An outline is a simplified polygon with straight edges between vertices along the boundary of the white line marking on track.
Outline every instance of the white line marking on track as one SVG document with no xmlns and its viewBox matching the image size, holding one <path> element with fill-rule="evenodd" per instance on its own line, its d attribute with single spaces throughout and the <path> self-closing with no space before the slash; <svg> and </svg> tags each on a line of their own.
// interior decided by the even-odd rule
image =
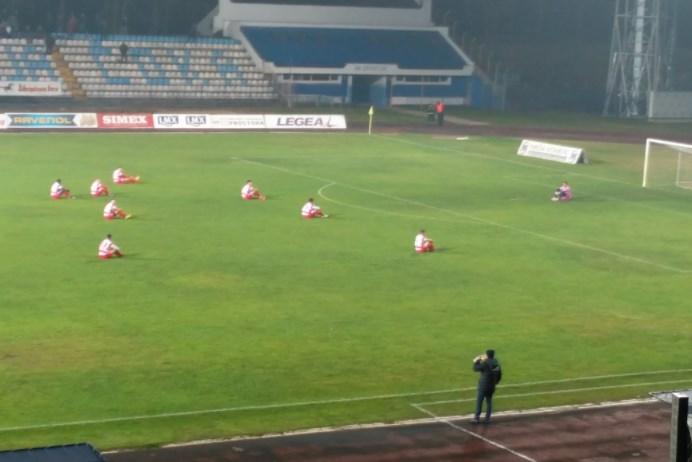
<svg viewBox="0 0 692 462">
<path fill-rule="evenodd" d="M 88 425 L 178 417 L 260 410 L 282 409 L 300 407 L 325 405 L 404 398 L 411 398 L 476 390 L 476 387 L 467 387 L 432 391 L 376 395 L 360 397 L 343 398 L 286 403 L 255 405 L 175 412 L 134 416 L 129 416 L 40 424 L 0 428 L 0 433 L 8 432 L 73 426 Z M 675 369 L 671 370 L 662 370 L 570 378 L 509 384 L 503 384 L 503 389 L 515 387 L 523 387 L 541 385 L 577 382 L 581 381 L 615 379 L 650 375 L 684 373 L 692 372 L 692 369 Z"/>
<path fill-rule="evenodd" d="M 287 437 L 343 431 L 379 428 L 390 428 L 439 423 L 438 419 L 426 417 L 421 418 L 402 420 L 389 423 L 375 423 L 355 424 L 333 427 L 321 427 L 275 433 L 270 433 L 259 435 L 242 435 L 226 438 L 209 439 L 167 444 L 162 448 L 183 447 L 240 441 Z M 529 416 L 586 410 L 652 404 L 660 402 L 655 398 L 647 398 L 645 399 L 637 399 L 596 403 L 590 403 L 579 405 L 567 405 L 539 408 L 527 410 L 500 411 L 493 414 L 498 417 L 506 417 Z M 473 414 L 444 417 L 451 421 L 472 419 Z M 129 449 L 104 451 L 105 454 L 125 452 Z"/>
<path fill-rule="evenodd" d="M 692 379 L 683 379 L 681 380 L 672 380 L 627 384 L 611 385 L 591 387 L 585 387 L 559 390 L 555 390 L 540 392 L 509 394 L 500 394 L 499 398 L 506 398 L 529 397 L 547 395 L 574 393 L 588 391 L 593 391 L 610 389 L 629 388 L 635 388 L 641 386 L 647 386 L 668 384 L 687 383 L 692 384 Z M 439 401 L 419 403 L 415 404 L 429 406 L 436 405 L 468 402 L 472 402 L 476 400 L 476 398 L 470 398 L 468 399 L 460 399 Z"/>
<path fill-rule="evenodd" d="M 419 405 L 413 403 L 411 406 L 423 413 L 433 418 L 442 423 L 446 424 L 455 429 L 468 435 L 481 440 L 497 448 L 510 453 L 528 462 L 537 462 L 536 460 L 526 455 L 516 451 L 498 442 L 492 440 L 458 425 L 457 425 L 443 417 L 438 416 Z"/>
<path fill-rule="evenodd" d="M 294 175 L 314 179 L 353 190 L 362 192 L 422 207 L 438 211 L 474 221 L 478 223 L 527 235 L 566 246 L 574 247 L 614 257 L 618 259 L 629 261 L 673 272 L 685 274 L 692 273 L 692 270 L 673 266 L 589 245 L 548 235 L 474 216 L 470 214 L 456 211 L 413 200 L 354 186 L 334 180 L 260 162 L 237 157 L 230 157 L 232 159 L 288 173 Z"/>
</svg>

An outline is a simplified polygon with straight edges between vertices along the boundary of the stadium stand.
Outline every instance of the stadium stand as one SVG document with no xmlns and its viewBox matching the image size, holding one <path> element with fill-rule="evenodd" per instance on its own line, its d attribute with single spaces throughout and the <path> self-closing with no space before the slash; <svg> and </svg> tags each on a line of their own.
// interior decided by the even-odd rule
<svg viewBox="0 0 692 462">
<path fill-rule="evenodd" d="M 258 70 L 240 42 L 230 38 L 120 35 L 103 36 L 88 34 L 56 34 L 56 44 L 61 54 L 87 97 L 94 98 L 162 98 L 269 100 L 277 98 L 271 80 Z M 119 47 L 123 43 L 128 45 L 127 58 L 123 59 Z"/>
<path fill-rule="evenodd" d="M 401 69 L 449 70 L 463 68 L 467 63 L 437 30 L 403 30 L 340 28 L 243 26 L 241 29 L 263 60 L 272 62 L 277 66 L 287 67 L 330 68 L 344 68 L 348 63 L 387 64 L 395 64 Z"/>
<path fill-rule="evenodd" d="M 33 82 L 62 81 L 55 64 L 45 52 L 45 43 L 43 39 L 35 38 L 0 38 L 0 80 L 11 82 L 22 81 Z"/>
</svg>

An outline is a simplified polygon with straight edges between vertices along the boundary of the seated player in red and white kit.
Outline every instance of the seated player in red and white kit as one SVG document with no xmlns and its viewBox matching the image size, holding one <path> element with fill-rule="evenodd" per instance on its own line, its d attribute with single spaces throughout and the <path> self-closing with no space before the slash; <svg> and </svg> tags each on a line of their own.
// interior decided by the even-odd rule
<svg viewBox="0 0 692 462">
<path fill-rule="evenodd" d="M 106 205 L 103 211 L 103 215 L 104 219 L 110 220 L 118 218 L 121 219 L 128 219 L 132 216 L 128 214 L 118 207 L 115 200 L 110 200 Z"/>
<path fill-rule="evenodd" d="M 414 248 L 417 253 L 422 253 L 433 252 L 435 249 L 433 241 L 426 236 L 425 230 L 421 229 L 415 238 L 414 243 Z"/>
<path fill-rule="evenodd" d="M 564 181 L 554 192 L 553 196 L 551 200 L 554 201 L 568 201 L 572 200 L 573 196 L 571 188 L 567 181 Z"/>
<path fill-rule="evenodd" d="M 122 168 L 117 168 L 113 173 L 113 182 L 117 184 L 131 184 L 140 182 L 140 176 L 131 176 L 125 173 Z"/>
<path fill-rule="evenodd" d="M 245 184 L 241 190 L 241 197 L 245 200 L 251 200 L 258 199 L 263 201 L 266 200 L 266 196 L 264 195 L 253 185 L 252 180 L 247 180 L 246 184 Z"/>
<path fill-rule="evenodd" d="M 98 255 L 100 259 L 109 259 L 113 257 L 122 257 L 124 256 L 121 252 L 119 247 L 112 241 L 112 235 L 108 234 L 105 239 L 101 241 L 98 251 Z"/>
<path fill-rule="evenodd" d="M 51 198 L 56 199 L 73 198 L 76 197 L 72 195 L 69 190 L 63 186 L 60 179 L 56 179 L 56 181 L 51 185 L 50 194 Z"/>
<path fill-rule="evenodd" d="M 92 183 L 90 189 L 90 195 L 93 197 L 108 196 L 109 192 L 108 188 L 102 183 L 100 179 L 95 179 Z"/>
<path fill-rule="evenodd" d="M 324 214 L 319 206 L 315 205 L 313 198 L 309 198 L 307 203 L 302 207 L 301 212 L 302 217 L 307 219 L 318 218 L 327 218 L 329 215 Z"/>
</svg>

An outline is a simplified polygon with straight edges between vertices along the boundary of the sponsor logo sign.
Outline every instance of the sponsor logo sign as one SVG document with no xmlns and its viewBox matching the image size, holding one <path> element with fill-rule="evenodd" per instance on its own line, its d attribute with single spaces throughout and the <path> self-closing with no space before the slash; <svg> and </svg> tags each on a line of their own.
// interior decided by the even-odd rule
<svg viewBox="0 0 692 462">
<path fill-rule="evenodd" d="M 244 115 L 222 114 L 213 114 L 209 115 L 207 128 L 212 129 L 230 129 L 228 130 L 239 129 L 243 130 L 250 129 L 264 129 L 266 128 L 264 115 Z"/>
<path fill-rule="evenodd" d="M 7 81 L 0 81 L 0 96 L 58 96 L 63 94 L 62 88 L 59 81 L 34 82 L 24 81 L 9 82 Z"/>
<path fill-rule="evenodd" d="M 161 129 L 204 129 L 208 128 L 208 122 L 209 116 L 205 114 L 154 114 L 154 128 Z"/>
<path fill-rule="evenodd" d="M 98 121 L 98 128 L 107 129 L 149 129 L 154 127 L 153 117 L 152 114 L 140 113 L 100 113 L 97 115 Z"/>
<path fill-rule="evenodd" d="M 559 145 L 529 140 L 523 140 L 517 152 L 518 155 L 571 164 L 584 163 L 589 163 L 583 150 L 579 148 Z"/>
<path fill-rule="evenodd" d="M 322 130 L 344 130 L 347 129 L 345 115 L 320 115 L 298 114 L 296 115 L 265 115 L 266 128 L 271 129 Z"/>
<path fill-rule="evenodd" d="M 25 128 L 30 129 L 53 128 L 97 128 L 97 122 L 96 114 L 90 113 L 10 113 L 6 114 L 8 124 L 6 128 Z"/>
<path fill-rule="evenodd" d="M 9 123 L 9 118 L 4 114 L 0 114 L 0 130 L 5 129 L 8 127 Z"/>
</svg>

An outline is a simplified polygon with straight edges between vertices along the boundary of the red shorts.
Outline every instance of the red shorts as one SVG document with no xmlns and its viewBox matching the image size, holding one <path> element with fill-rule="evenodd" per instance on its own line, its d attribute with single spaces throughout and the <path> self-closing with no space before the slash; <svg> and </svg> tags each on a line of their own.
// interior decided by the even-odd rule
<svg viewBox="0 0 692 462">
<path fill-rule="evenodd" d="M 113 220 L 116 216 L 115 214 L 104 214 L 103 217 L 104 219 L 109 220 Z"/>
<path fill-rule="evenodd" d="M 99 258 L 104 260 L 112 258 L 114 254 L 111 252 L 112 253 L 103 254 L 99 254 Z"/>
<path fill-rule="evenodd" d="M 246 195 L 242 195 L 242 199 L 245 200 L 252 200 L 256 198 L 254 195 L 255 194 L 248 194 Z"/>
</svg>

